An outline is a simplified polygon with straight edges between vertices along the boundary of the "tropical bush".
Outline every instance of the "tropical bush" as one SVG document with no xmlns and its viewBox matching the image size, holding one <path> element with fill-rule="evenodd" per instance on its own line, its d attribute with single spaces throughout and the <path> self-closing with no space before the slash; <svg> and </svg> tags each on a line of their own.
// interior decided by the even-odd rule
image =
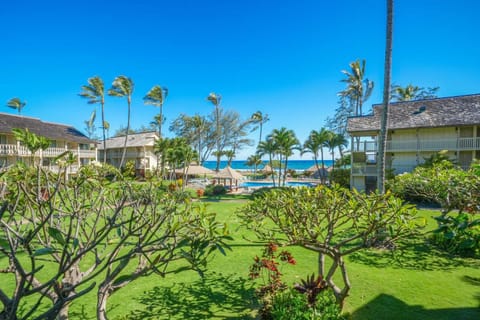
<svg viewBox="0 0 480 320">
<path fill-rule="evenodd" d="M 309 304 L 305 295 L 293 289 L 288 289 L 277 294 L 273 297 L 271 313 L 272 319 L 283 320 L 300 319 L 309 320 L 313 319 L 324 320 L 340 320 L 347 319 L 341 315 L 341 310 L 335 300 L 335 298 L 329 290 L 325 291 L 318 295 L 313 305 Z"/>
<path fill-rule="evenodd" d="M 210 185 L 206 186 L 204 193 L 205 196 L 218 196 L 223 195 L 227 193 L 227 188 L 226 190 L 225 186 L 218 184 L 214 184 L 216 185 Z"/>
<path fill-rule="evenodd" d="M 441 208 L 441 215 L 435 218 L 438 224 L 438 228 L 434 230 L 431 239 L 433 243 L 450 252 L 470 256 L 478 254 L 480 249 L 480 220 L 479 216 L 480 210 L 480 177 L 476 163 L 467 172 L 454 166 L 450 161 L 444 160 L 432 161 L 431 166 L 417 167 L 413 172 L 397 176 L 390 184 L 390 188 L 398 196 L 408 201 L 418 201 L 438 204 Z"/>
<path fill-rule="evenodd" d="M 330 179 L 331 183 L 334 183 L 339 185 L 345 188 L 350 188 L 350 169 L 336 168 L 330 172 Z"/>
</svg>

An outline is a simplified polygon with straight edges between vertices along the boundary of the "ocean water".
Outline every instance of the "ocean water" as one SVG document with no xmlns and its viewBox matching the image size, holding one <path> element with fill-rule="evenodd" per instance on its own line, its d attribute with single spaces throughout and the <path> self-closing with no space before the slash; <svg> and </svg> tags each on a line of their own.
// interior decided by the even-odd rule
<svg viewBox="0 0 480 320">
<path fill-rule="evenodd" d="M 288 169 L 299 171 L 303 171 L 309 168 L 315 164 L 314 160 L 288 160 Z M 233 160 L 231 167 L 234 169 L 242 171 L 247 170 L 254 170 L 254 166 L 250 167 L 245 164 L 247 160 Z M 211 161 L 204 161 L 203 166 L 208 168 L 214 170 L 216 166 L 216 161 L 215 160 Z M 220 161 L 220 169 L 226 168 L 227 161 Z M 325 167 L 332 166 L 332 161 L 330 160 L 324 160 Z M 269 162 L 265 160 L 262 165 L 257 168 L 261 168 Z M 319 160 L 319 166 L 321 166 L 321 162 Z"/>
</svg>

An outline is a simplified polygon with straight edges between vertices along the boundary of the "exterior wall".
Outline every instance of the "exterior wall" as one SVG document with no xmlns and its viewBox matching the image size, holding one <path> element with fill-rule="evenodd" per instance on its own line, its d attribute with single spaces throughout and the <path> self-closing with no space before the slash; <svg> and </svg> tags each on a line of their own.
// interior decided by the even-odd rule
<svg viewBox="0 0 480 320">
<path fill-rule="evenodd" d="M 394 169 L 394 174 L 400 174 L 404 172 L 410 172 L 418 165 L 424 163 L 426 158 L 428 158 L 442 150 L 448 150 L 447 156 L 451 159 L 457 161 L 458 165 L 465 169 L 469 167 L 472 160 L 480 157 L 480 126 L 467 126 L 463 127 L 423 128 L 390 131 L 388 135 L 386 155 L 386 166 Z M 368 137 L 360 137 L 358 140 L 356 136 L 352 139 L 352 162 L 351 183 L 352 187 L 361 190 L 365 190 L 371 185 L 370 181 L 372 177 L 376 176 L 376 170 L 370 167 L 375 163 L 368 163 L 367 159 L 372 153 L 375 154 L 377 145 L 369 133 Z M 357 144 L 356 141 L 362 141 Z M 369 180 L 368 184 L 365 180 Z"/>
<path fill-rule="evenodd" d="M 129 161 L 135 161 L 135 168 L 138 169 L 154 170 L 157 165 L 157 158 L 154 152 L 153 146 L 147 146 L 143 147 L 127 147 L 125 158 L 125 163 Z M 108 163 L 118 168 L 119 167 L 123 151 L 123 148 L 117 148 L 113 149 L 107 149 L 107 163 Z M 99 150 L 98 160 L 99 159 L 103 162 L 103 150 Z"/>
<path fill-rule="evenodd" d="M 55 166 L 52 165 L 52 159 L 55 158 L 66 151 L 71 151 L 78 159 L 78 164 L 76 165 L 84 164 L 96 159 L 96 150 L 92 150 L 88 144 L 80 144 L 76 142 L 71 142 L 63 140 L 53 140 L 51 146 L 45 150 L 37 151 L 34 156 L 36 158 L 42 158 L 42 165 L 43 165 L 55 170 Z M 0 167 L 5 167 L 14 164 L 19 160 L 29 162 L 32 156 L 28 149 L 17 142 L 13 134 L 0 134 Z"/>
</svg>

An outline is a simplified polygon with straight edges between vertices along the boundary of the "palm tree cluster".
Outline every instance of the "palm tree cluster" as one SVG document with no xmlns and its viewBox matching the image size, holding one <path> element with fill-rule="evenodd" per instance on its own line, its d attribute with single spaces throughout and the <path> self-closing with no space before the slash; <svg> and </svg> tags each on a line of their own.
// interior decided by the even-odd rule
<svg viewBox="0 0 480 320">
<path fill-rule="evenodd" d="M 99 76 L 95 76 L 88 79 L 86 84 L 81 87 L 80 97 L 88 99 L 88 104 L 100 104 L 101 108 L 101 122 L 103 146 L 103 162 L 106 162 L 106 132 L 110 127 L 109 123 L 105 120 L 105 90 L 104 81 Z M 110 88 L 107 92 L 108 96 L 126 98 L 127 102 L 127 124 L 125 134 L 124 146 L 120 163 L 120 167 L 124 166 L 128 138 L 130 131 L 131 107 L 132 99 L 132 95 L 134 91 L 134 83 L 132 79 L 124 75 L 120 75 L 115 78 Z M 144 100 L 145 104 L 153 105 L 159 107 L 160 111 L 159 116 L 155 118 L 157 122 L 156 126 L 158 127 L 159 135 L 161 138 L 161 126 L 163 122 L 163 118 L 162 109 L 164 101 L 168 94 L 169 89 L 156 85 L 145 95 Z M 94 115 L 96 111 L 94 110 L 91 117 L 86 123 L 87 127 L 91 129 L 94 128 L 94 123 L 95 119 Z"/>
<path fill-rule="evenodd" d="M 255 155 L 250 156 L 247 160 L 247 165 L 255 166 L 255 174 L 256 172 L 256 166 L 260 165 L 262 156 L 268 156 L 270 166 L 274 167 L 275 162 L 279 164 L 279 170 L 278 181 L 274 181 L 276 176 L 272 175 L 272 179 L 273 185 L 285 185 L 286 181 L 288 166 L 288 159 L 292 156 L 294 151 L 300 151 L 301 154 L 312 153 L 317 170 L 321 172 L 322 183 L 326 183 L 324 157 L 324 148 L 328 149 L 332 157 L 332 165 L 335 165 L 335 150 L 338 150 L 341 158 L 343 158 L 343 149 L 348 146 L 348 141 L 343 134 L 338 134 L 323 128 L 317 131 L 313 129 L 305 142 L 301 145 L 294 132 L 283 127 L 284 128 L 274 130 L 267 136 L 265 141 L 260 141 Z M 322 170 L 320 171 L 319 156 Z"/>
<path fill-rule="evenodd" d="M 160 161 L 160 173 L 161 177 L 167 176 L 170 180 L 176 178 L 176 169 L 184 168 L 182 174 L 185 181 L 186 170 L 190 164 L 198 159 L 198 155 L 194 149 L 190 146 L 184 138 L 177 137 L 175 138 L 165 138 L 157 140 L 155 144 L 154 151 L 159 157 Z M 167 166 L 169 170 L 167 174 L 165 171 Z"/>
</svg>

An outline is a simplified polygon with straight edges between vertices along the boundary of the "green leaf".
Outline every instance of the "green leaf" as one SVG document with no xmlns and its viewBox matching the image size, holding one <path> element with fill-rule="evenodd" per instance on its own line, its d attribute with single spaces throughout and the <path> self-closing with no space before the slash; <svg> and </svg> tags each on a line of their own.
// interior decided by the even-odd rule
<svg viewBox="0 0 480 320">
<path fill-rule="evenodd" d="M 5 249 L 9 249 L 10 247 L 8 240 L 3 238 L 0 238 L 0 247 L 4 248 Z"/>
<path fill-rule="evenodd" d="M 445 238 L 450 240 L 454 238 L 456 235 L 457 234 L 453 231 L 448 231 L 450 232 L 446 232 L 444 235 Z"/>
<path fill-rule="evenodd" d="M 52 253 L 56 251 L 52 248 L 47 247 L 45 248 L 37 249 L 33 254 L 33 256 L 38 256 L 47 255 Z"/>
<path fill-rule="evenodd" d="M 52 227 L 49 227 L 48 230 L 49 235 L 53 238 L 59 243 L 63 246 L 64 246 L 66 242 L 60 230 L 57 229 Z"/>
</svg>

